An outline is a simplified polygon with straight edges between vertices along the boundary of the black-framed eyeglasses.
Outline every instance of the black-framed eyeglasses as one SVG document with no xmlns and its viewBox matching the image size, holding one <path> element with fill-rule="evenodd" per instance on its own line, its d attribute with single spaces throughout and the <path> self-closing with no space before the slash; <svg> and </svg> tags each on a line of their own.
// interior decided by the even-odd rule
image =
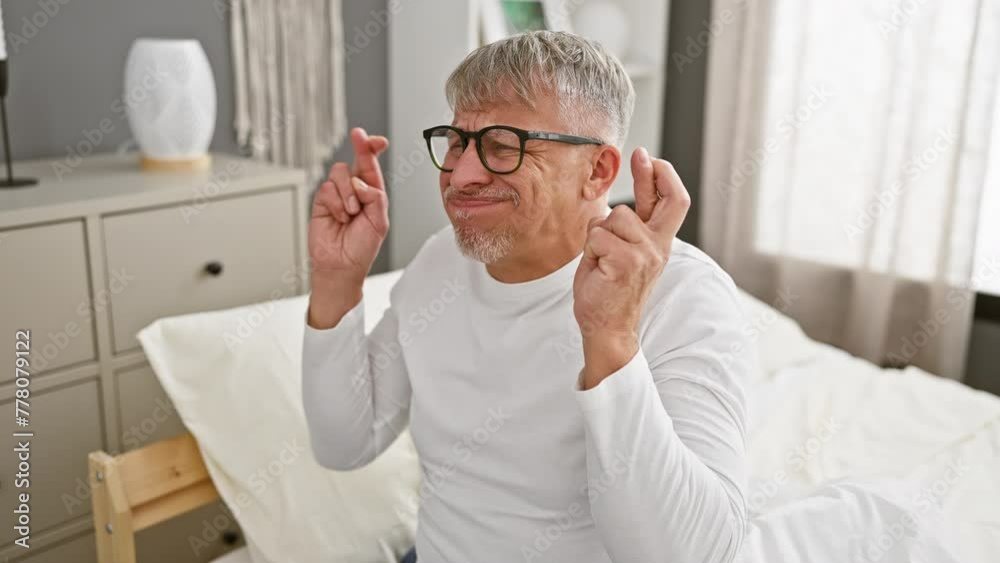
<svg viewBox="0 0 1000 563">
<path fill-rule="evenodd" d="M 478 131 L 465 131 L 455 127 L 443 125 L 429 128 L 423 131 L 432 160 L 438 169 L 445 172 L 452 172 L 458 160 L 466 149 L 470 140 L 475 140 L 477 152 L 485 168 L 494 174 L 509 174 L 515 172 L 520 166 L 523 160 L 527 140 L 546 140 L 578 145 L 592 144 L 601 146 L 604 142 L 595 138 L 541 131 L 529 131 L 505 125 L 495 125 L 486 127 Z"/>
</svg>

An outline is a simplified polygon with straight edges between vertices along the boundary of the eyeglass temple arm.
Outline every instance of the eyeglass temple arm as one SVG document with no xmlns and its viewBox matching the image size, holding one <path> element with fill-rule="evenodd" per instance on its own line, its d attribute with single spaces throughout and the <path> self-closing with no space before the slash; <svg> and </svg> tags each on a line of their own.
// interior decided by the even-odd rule
<svg viewBox="0 0 1000 563">
<path fill-rule="evenodd" d="M 555 141 L 573 144 L 605 144 L 600 139 L 555 133 L 541 132 L 531 132 L 527 135 L 529 139 L 535 139 Z"/>
</svg>

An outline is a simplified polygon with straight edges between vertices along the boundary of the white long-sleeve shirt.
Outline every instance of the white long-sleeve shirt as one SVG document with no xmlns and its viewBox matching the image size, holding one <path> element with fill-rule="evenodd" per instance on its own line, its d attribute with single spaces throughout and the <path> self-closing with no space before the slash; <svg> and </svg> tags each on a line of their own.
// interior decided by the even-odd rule
<svg viewBox="0 0 1000 563">
<path fill-rule="evenodd" d="M 543 278 L 516 284 L 501 283 L 490 276 L 483 265 L 460 254 L 449 227 L 428 240 L 391 292 L 391 306 L 369 336 L 364 335 L 363 305 L 356 306 L 331 330 L 306 329 L 303 354 L 303 398 L 315 457 L 324 465 L 341 471 L 369 464 L 409 425 L 423 470 L 416 547 L 420 563 L 602 562 L 728 563 L 738 555 L 745 532 L 747 468 L 744 385 L 756 360 L 749 324 L 744 319 L 732 281 L 711 259 L 690 245 L 675 239 L 670 259 L 645 306 L 640 323 L 640 351 L 622 368 L 590 390 L 580 390 L 577 380 L 583 366 L 581 332 L 573 314 L 572 282 L 580 256 Z"/>
</svg>

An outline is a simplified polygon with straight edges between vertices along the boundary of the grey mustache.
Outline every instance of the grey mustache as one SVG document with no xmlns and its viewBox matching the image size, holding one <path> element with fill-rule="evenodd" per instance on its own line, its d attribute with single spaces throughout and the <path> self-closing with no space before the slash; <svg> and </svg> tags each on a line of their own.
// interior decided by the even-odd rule
<svg viewBox="0 0 1000 563">
<path fill-rule="evenodd" d="M 520 201 L 520 196 L 516 190 L 500 188 L 493 186 L 489 186 L 475 190 L 463 190 L 454 186 L 448 186 L 445 191 L 444 196 L 446 200 L 459 196 L 479 197 L 494 198 L 511 200 L 516 206 Z"/>
</svg>

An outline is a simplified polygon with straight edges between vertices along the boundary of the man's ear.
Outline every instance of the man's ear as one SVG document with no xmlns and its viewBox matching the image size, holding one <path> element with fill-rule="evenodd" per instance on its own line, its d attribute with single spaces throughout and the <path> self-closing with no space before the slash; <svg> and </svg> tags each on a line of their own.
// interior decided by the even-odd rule
<svg viewBox="0 0 1000 563">
<path fill-rule="evenodd" d="M 590 160 L 590 174 L 583 186 L 583 196 L 585 200 L 592 201 L 604 196 L 611 187 L 621 167 L 621 153 L 614 145 L 600 145 L 592 154 Z"/>
</svg>

